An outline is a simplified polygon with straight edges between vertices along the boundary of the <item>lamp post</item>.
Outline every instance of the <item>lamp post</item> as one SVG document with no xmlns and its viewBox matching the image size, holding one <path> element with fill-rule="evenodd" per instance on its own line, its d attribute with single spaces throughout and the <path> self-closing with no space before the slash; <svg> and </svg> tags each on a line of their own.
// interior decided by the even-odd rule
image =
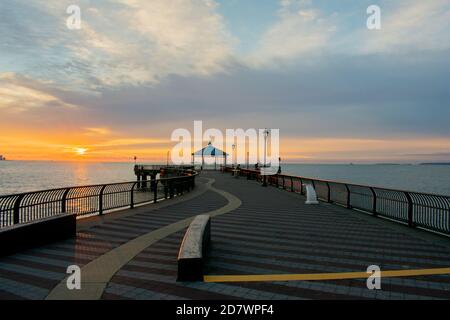
<svg viewBox="0 0 450 320">
<path fill-rule="evenodd" d="M 201 152 L 202 150 L 202 158 L 201 171 L 203 170 L 204 162 L 204 148 L 202 148 Z"/>
<path fill-rule="evenodd" d="M 266 166 L 266 157 L 267 149 L 266 151 L 267 145 L 267 139 L 270 133 L 270 132 L 267 128 L 263 131 L 264 137 L 264 164 L 263 168 L 264 172 L 263 178 L 263 182 L 262 186 L 265 187 L 267 187 L 267 181 L 265 172 Z"/>
<path fill-rule="evenodd" d="M 134 156 L 134 161 L 135 167 L 137 163 L 136 162 L 137 158 L 138 157 Z"/>
<path fill-rule="evenodd" d="M 247 169 L 249 169 L 249 153 L 247 150 L 247 162 L 246 160 L 247 164 Z"/>
<path fill-rule="evenodd" d="M 170 151 L 167 151 L 166 164 L 167 168 L 169 165 L 169 157 Z"/>
<path fill-rule="evenodd" d="M 279 157 L 278 161 L 279 159 L 279 167 L 277 173 L 277 174 L 281 174 L 281 157 Z"/>
<path fill-rule="evenodd" d="M 236 146 L 234 143 L 232 146 L 233 153 L 233 157 L 232 161 L 233 163 L 233 167 L 235 164 L 235 152 Z"/>
<path fill-rule="evenodd" d="M 224 154 L 224 160 L 223 173 L 227 172 L 226 171 L 227 161 L 227 155 L 228 155 L 225 151 Z"/>
</svg>

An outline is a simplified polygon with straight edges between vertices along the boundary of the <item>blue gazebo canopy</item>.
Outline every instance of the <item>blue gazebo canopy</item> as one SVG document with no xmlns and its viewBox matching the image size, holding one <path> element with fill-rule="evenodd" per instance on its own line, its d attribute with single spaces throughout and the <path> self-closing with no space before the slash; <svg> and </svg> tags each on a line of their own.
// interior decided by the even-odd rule
<svg viewBox="0 0 450 320">
<path fill-rule="evenodd" d="M 221 150 L 215 147 L 209 142 L 207 146 L 191 154 L 194 156 L 210 156 L 214 157 L 219 156 L 228 156 L 228 154 Z"/>
</svg>

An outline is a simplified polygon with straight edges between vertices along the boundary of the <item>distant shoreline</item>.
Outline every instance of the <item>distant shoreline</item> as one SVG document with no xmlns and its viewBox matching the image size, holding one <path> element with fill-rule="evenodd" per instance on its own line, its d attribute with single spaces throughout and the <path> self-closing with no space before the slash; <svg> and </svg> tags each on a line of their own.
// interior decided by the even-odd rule
<svg viewBox="0 0 450 320">
<path fill-rule="evenodd" d="M 420 163 L 420 165 L 450 165 L 450 162 L 431 162 L 429 163 Z"/>
<path fill-rule="evenodd" d="M 324 162 L 311 163 L 309 162 L 285 162 L 281 161 L 281 166 L 286 165 L 341 165 L 345 166 L 352 165 L 356 166 L 360 165 L 367 166 L 411 166 L 418 165 L 422 166 L 429 165 L 441 165 L 450 166 L 450 162 L 434 162 L 412 163 L 392 163 L 388 162 L 384 163 L 382 162 L 378 163 L 362 162 Z M 42 162 L 65 163 L 114 163 L 123 164 L 128 163 L 134 165 L 134 161 L 130 160 L 119 161 L 97 160 L 85 160 L 87 159 L 79 160 L 50 160 L 28 159 L 8 159 L 2 158 L 0 161 L 11 162 Z M 143 163 L 148 164 L 158 164 L 165 163 L 165 161 L 143 161 Z M 245 163 L 240 165 L 246 165 Z"/>
</svg>

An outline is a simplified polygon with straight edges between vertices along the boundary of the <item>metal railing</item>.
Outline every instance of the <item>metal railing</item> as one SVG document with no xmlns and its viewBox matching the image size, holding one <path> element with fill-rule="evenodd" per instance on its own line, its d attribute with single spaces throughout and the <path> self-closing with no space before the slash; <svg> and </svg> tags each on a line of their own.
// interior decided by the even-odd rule
<svg viewBox="0 0 450 320">
<path fill-rule="evenodd" d="M 418 227 L 450 235 L 450 196 L 439 195 L 377 187 L 326 180 L 289 175 L 278 174 L 265 177 L 267 178 L 267 184 L 293 192 L 305 194 L 305 184 L 311 184 L 315 189 L 319 200 L 344 206 L 348 208 L 357 209 L 371 214 L 375 216 L 382 216 L 403 223 L 407 224 L 411 227 Z M 255 179 L 262 182 L 262 176 L 258 170 L 240 169 L 238 175 L 247 177 L 247 179 Z M 234 168 L 228 167 L 222 169 L 227 172 L 233 172 Z"/>
<path fill-rule="evenodd" d="M 136 164 L 134 167 L 135 172 L 138 171 L 150 170 L 154 170 L 169 169 L 178 171 L 189 170 L 194 170 L 194 166 L 190 165 L 161 165 L 141 164 Z"/>
<path fill-rule="evenodd" d="M 79 216 L 101 215 L 111 210 L 128 207 L 132 208 L 137 205 L 147 203 L 155 203 L 162 199 L 172 198 L 194 188 L 197 172 L 185 172 L 183 176 L 158 179 L 95 185 L 61 188 L 16 194 L 0 196 L 0 228 L 33 221 L 65 213 L 74 213 Z"/>
</svg>

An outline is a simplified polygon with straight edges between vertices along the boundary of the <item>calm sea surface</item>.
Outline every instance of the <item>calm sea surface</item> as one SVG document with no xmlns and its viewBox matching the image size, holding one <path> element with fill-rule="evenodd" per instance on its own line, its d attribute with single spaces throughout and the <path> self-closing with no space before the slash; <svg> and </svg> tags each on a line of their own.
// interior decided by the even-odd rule
<svg viewBox="0 0 450 320">
<path fill-rule="evenodd" d="M 133 171 L 134 163 L 97 163 L 75 162 L 39 161 L 0 161 L 0 195 L 62 187 L 84 185 L 130 181 L 134 181 L 136 178 Z"/>
<path fill-rule="evenodd" d="M 135 180 L 133 169 L 133 163 L 97 163 L 42 161 L 0 161 L 0 195 L 22 192 L 69 186 L 118 182 Z M 450 195 L 450 166 L 440 165 L 323 165 L 301 164 L 283 164 L 283 172 L 306 177 L 326 179 L 360 184 L 441 194 Z"/>
<path fill-rule="evenodd" d="M 446 195 L 450 195 L 450 165 L 320 165 L 298 164 L 286 164 L 282 166 L 283 172 L 306 177 L 330 180 L 381 187 Z"/>
</svg>

